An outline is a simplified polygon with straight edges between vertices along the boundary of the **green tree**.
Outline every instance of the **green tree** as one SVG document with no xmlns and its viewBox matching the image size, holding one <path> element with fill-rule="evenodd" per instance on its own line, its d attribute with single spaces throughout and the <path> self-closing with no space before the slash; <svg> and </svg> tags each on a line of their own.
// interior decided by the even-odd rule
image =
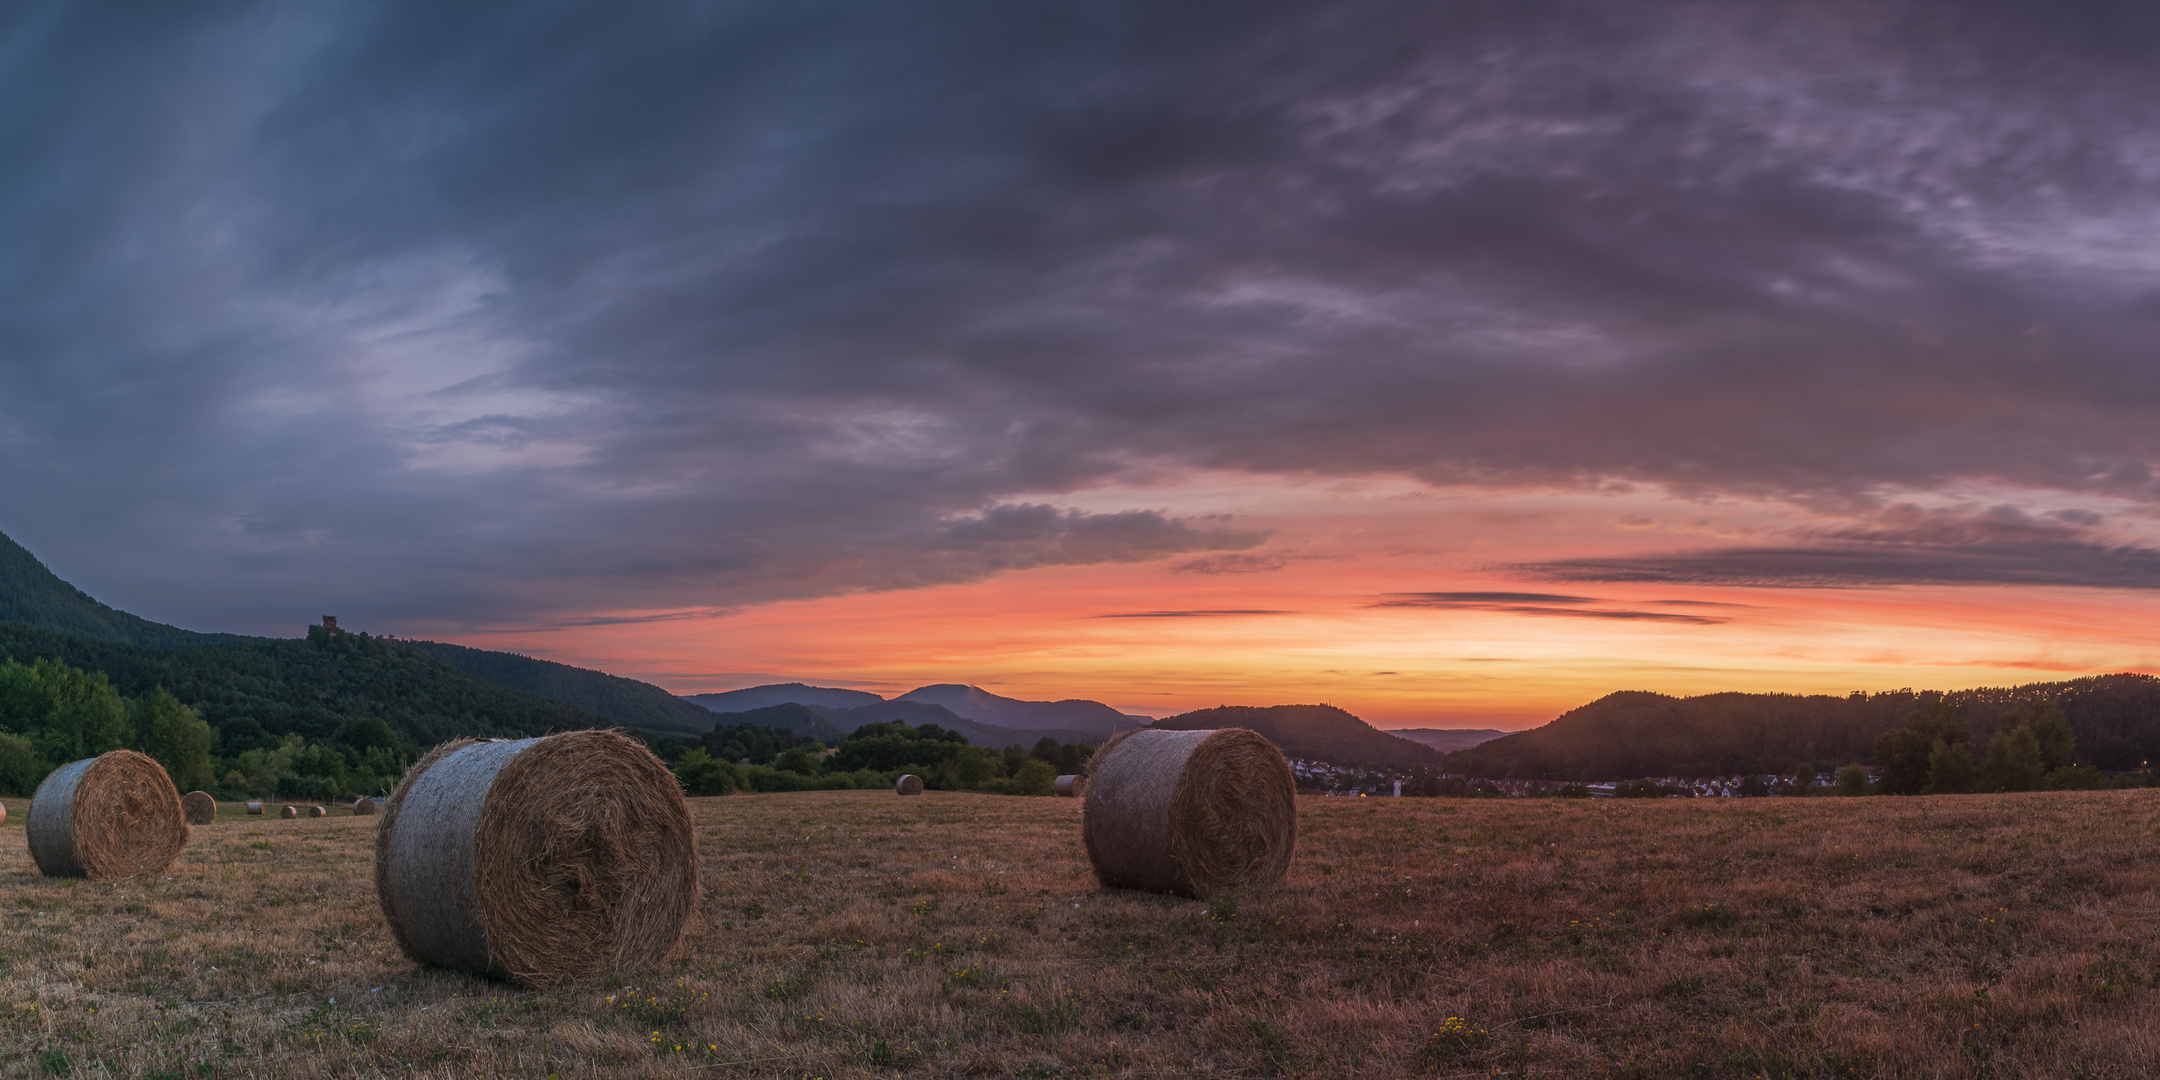
<svg viewBox="0 0 2160 1080">
<path fill-rule="evenodd" d="M 2031 709 L 2026 725 L 2038 743 L 2042 768 L 2049 773 L 2077 764 L 2078 755 L 2075 739 L 2066 716 L 2053 702 L 2045 702 Z"/>
<path fill-rule="evenodd" d="M 956 786 L 965 789 L 983 788 L 989 781 L 1004 776 L 1005 764 L 1002 754 L 970 745 L 960 747 L 954 759 L 953 778 Z"/>
<path fill-rule="evenodd" d="M 129 703 L 128 712 L 137 748 L 159 761 L 179 789 L 185 791 L 210 787 L 213 781 L 210 752 L 213 736 L 211 729 L 195 712 L 161 686 L 151 693 Z"/>
<path fill-rule="evenodd" d="M 51 765 L 42 758 L 28 739 L 11 732 L 0 732 L 0 793 L 16 796 L 30 796 L 51 770 Z"/>
<path fill-rule="evenodd" d="M 1019 795 L 1044 796 L 1051 794 L 1058 774 L 1051 763 L 1037 758 L 1028 758 L 1014 771 L 1012 781 L 1014 792 Z"/>
<path fill-rule="evenodd" d="M 1796 796 L 1805 796 L 1811 794 L 1817 779 L 1817 774 L 1812 764 L 1807 762 L 1802 762 L 1795 767 L 1792 793 Z"/>
<path fill-rule="evenodd" d="M 1931 785 L 1936 746 L 1966 746 L 1971 740 L 1970 725 L 1946 702 L 1937 700 L 1908 714 L 1900 726 L 1884 732 L 1875 739 L 1875 755 L 1880 763 L 1879 780 L 1882 793 L 1894 795 L 1920 794 Z M 1970 749 L 1965 751 L 1965 762 L 1970 765 Z"/>
<path fill-rule="evenodd" d="M 727 763 L 714 759 L 702 746 L 687 751 L 678 759 L 674 772 L 686 795 L 695 797 L 731 794 L 738 786 L 735 769 Z"/>
<path fill-rule="evenodd" d="M 2025 715 L 2020 712 L 2006 715 L 1988 742 L 1986 759 L 1981 768 L 1980 789 L 1985 791 L 2016 792 L 2037 790 L 2043 785 L 2046 774 L 2040 744 Z"/>
<path fill-rule="evenodd" d="M 1854 762 L 1839 772 L 1834 791 L 1841 796 L 1863 796 L 1868 794 L 1870 783 L 1866 768 Z"/>
<path fill-rule="evenodd" d="M 1967 742 L 1936 742 L 1929 758 L 1929 781 L 1923 793 L 1933 795 L 1967 793 L 1974 789 L 1978 771 Z"/>
</svg>

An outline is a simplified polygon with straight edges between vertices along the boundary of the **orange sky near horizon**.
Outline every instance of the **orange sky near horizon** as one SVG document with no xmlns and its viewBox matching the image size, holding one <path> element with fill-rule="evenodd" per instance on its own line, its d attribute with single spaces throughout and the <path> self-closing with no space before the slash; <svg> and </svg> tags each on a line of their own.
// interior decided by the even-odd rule
<svg viewBox="0 0 2160 1080">
<path fill-rule="evenodd" d="M 738 610 L 614 611 L 546 626 L 502 627 L 440 635 L 480 647 L 510 650 L 650 681 L 683 694 L 794 680 L 895 695 L 924 684 L 958 681 L 1022 699 L 1094 698 L 1131 712 L 1160 715 L 1224 704 L 1333 703 L 1381 727 L 1531 727 L 1613 691 L 1830 693 L 2004 685 L 2160 667 L 2160 649 L 2146 631 L 2156 600 L 2133 590 L 2014 587 L 1763 588 L 1534 582 L 1504 565 L 1552 557 L 1712 546 L 1782 529 L 1792 511 L 1774 504 L 1677 499 L 1653 490 L 1608 495 L 1440 492 L 1395 482 L 1271 486 L 1225 483 L 1152 492 L 1178 513 L 1272 531 L 1268 543 L 1228 561 L 1184 560 L 1017 570 L 978 582 L 777 602 Z M 1556 593 L 1582 602 L 1390 608 L 1391 593 Z M 1132 505 L 1134 491 L 1095 493 L 1103 503 Z"/>
</svg>

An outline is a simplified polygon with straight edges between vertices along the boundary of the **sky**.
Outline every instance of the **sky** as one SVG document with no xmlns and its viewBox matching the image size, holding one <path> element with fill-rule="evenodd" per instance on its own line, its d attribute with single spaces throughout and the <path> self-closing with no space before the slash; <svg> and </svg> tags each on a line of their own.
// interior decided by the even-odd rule
<svg viewBox="0 0 2160 1080">
<path fill-rule="evenodd" d="M 994 3 L 802 3 L 212 3 L 132 9 L 33 1 L 0 15 L 0 530 L 105 603 L 188 628 L 291 636 L 329 612 L 350 628 L 524 652 L 698 692 L 790 680 L 891 692 L 957 681 L 1028 699 L 1091 697 L 1137 713 L 1325 700 L 1387 727 L 1528 727 L 1615 690 L 1825 692 L 2018 684 L 2160 665 L 2160 36 L 2149 3 Z"/>
</svg>

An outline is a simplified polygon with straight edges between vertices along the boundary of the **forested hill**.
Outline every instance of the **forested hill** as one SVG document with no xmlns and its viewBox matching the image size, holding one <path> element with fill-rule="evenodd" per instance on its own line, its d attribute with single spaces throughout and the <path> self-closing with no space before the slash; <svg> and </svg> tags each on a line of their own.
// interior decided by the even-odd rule
<svg viewBox="0 0 2160 1080">
<path fill-rule="evenodd" d="M 2160 758 L 2160 679 L 2140 674 L 2116 674 L 2068 681 L 1939 693 L 1904 691 L 1846 696 L 1725 693 L 1684 698 L 1634 691 L 1615 693 L 1574 710 L 1539 728 L 1512 734 L 1448 756 L 1448 771 L 1495 778 L 1592 780 L 1674 775 L 1697 776 L 1786 771 L 1805 761 L 1820 770 L 1872 759 L 1875 737 L 1924 704 L 1944 699 L 1970 724 L 1982 745 L 2005 711 L 2050 700 L 2068 715 L 2081 757 L 2104 769 L 2121 770 Z"/>
<path fill-rule="evenodd" d="M 611 720 L 594 712 L 518 692 L 456 670 L 410 643 L 312 627 L 306 639 L 260 639 L 161 649 L 63 635 L 11 622 L 0 624 L 0 655 L 25 663 L 47 657 L 84 670 L 104 673 L 121 694 L 133 697 L 164 687 L 216 729 L 254 732 L 250 721 L 271 733 L 326 739 L 345 722 L 378 717 L 422 748 L 452 736 L 535 735 L 560 730 L 612 726 Z"/>
<path fill-rule="evenodd" d="M 654 731 L 705 734 L 715 726 L 713 712 L 646 682 L 520 655 L 429 641 L 412 641 L 413 646 L 467 674 L 546 699 L 587 709 L 624 725 Z"/>
<path fill-rule="evenodd" d="M 261 640 L 226 634 L 203 634 L 151 621 L 108 607 L 56 576 L 33 555 L 5 535 L 0 535 L 0 621 L 14 622 L 77 637 L 142 646 L 168 648 L 218 642 Z"/>
<path fill-rule="evenodd" d="M 1269 707 L 1227 706 L 1200 710 L 1158 720 L 1153 728 L 1183 730 L 1236 727 L 1250 729 L 1271 740 L 1286 756 L 1324 760 L 1334 765 L 1402 769 L 1429 768 L 1440 765 L 1443 755 L 1429 747 L 1379 731 L 1347 711 L 1327 705 L 1286 705 Z"/>
</svg>

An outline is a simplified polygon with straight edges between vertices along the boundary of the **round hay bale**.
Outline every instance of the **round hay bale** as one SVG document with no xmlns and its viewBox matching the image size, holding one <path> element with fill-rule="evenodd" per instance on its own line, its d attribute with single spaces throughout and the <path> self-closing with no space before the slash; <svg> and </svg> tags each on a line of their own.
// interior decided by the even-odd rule
<svg viewBox="0 0 2160 1080">
<path fill-rule="evenodd" d="M 895 784 L 896 793 L 903 796 L 920 795 L 924 789 L 923 781 L 919 776 L 912 774 L 903 774 L 897 780 Z"/>
<path fill-rule="evenodd" d="M 217 812 L 217 804 L 215 798 L 204 791 L 197 790 L 190 792 L 182 798 L 181 802 L 186 822 L 190 825 L 208 824 L 215 820 Z"/>
<path fill-rule="evenodd" d="M 176 787 L 155 759 L 135 751 L 117 750 L 62 766 L 49 775 L 35 792 L 26 820 L 27 843 L 40 872 L 53 877 L 111 878 L 164 872 L 186 844 L 189 834 Z"/>
<path fill-rule="evenodd" d="M 0 824 L 4 824 L 7 818 L 7 811 L 4 804 L 0 804 Z"/>
<path fill-rule="evenodd" d="M 1088 787 L 1088 778 L 1084 775 L 1070 774 L 1056 777 L 1054 784 L 1054 794 L 1061 797 L 1084 797 Z"/>
<path fill-rule="evenodd" d="M 419 761 L 387 800 L 376 843 L 376 881 L 381 908 L 403 951 L 414 960 L 541 985 L 652 966 L 672 952 L 696 901 L 698 873 L 695 839 L 686 803 L 675 777 L 641 743 L 612 732 L 581 731 L 534 739 L 448 742 Z"/>
<path fill-rule="evenodd" d="M 245 804 L 245 812 L 250 815 L 263 815 L 265 812 L 265 803 L 258 801 L 250 801 Z"/>
<path fill-rule="evenodd" d="M 372 816 L 378 813 L 378 804 L 374 799 L 367 797 L 361 797 L 355 801 L 353 809 L 353 816 Z"/>
<path fill-rule="evenodd" d="M 280 814 L 281 818 L 288 819 L 294 819 L 299 816 L 297 807 L 290 804 L 286 804 L 281 809 Z"/>
<path fill-rule="evenodd" d="M 1247 729 L 1186 731 L 1142 729 L 1120 734 L 1104 744 L 1090 763 L 1083 807 L 1083 841 L 1098 879 L 1106 887 L 1125 887 L 1202 898 L 1228 886 L 1269 884 L 1281 878 L 1291 860 L 1296 830 L 1295 780 L 1287 762 L 1269 740 Z"/>
<path fill-rule="evenodd" d="M 308 808 L 308 816 L 312 818 L 319 818 L 327 816 L 327 809 L 319 804 Z"/>
</svg>

